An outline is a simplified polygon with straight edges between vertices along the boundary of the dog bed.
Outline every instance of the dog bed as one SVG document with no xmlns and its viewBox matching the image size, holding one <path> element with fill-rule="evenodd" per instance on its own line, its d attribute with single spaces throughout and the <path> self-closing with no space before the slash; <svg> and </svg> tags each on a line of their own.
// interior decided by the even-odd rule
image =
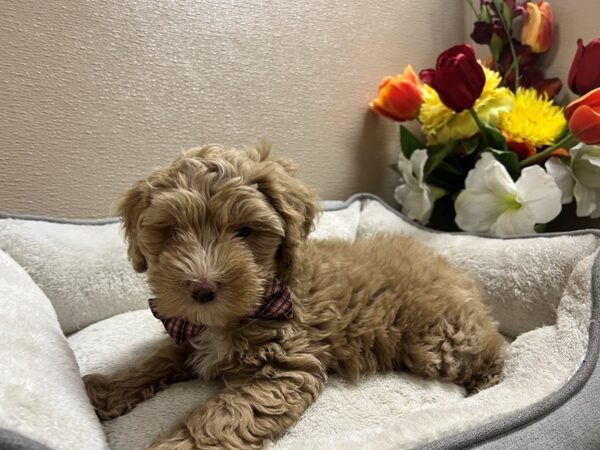
<svg viewBox="0 0 600 450">
<path fill-rule="evenodd" d="M 486 448 L 599 448 L 600 440 L 600 369 L 596 369 L 600 339 L 598 295 L 600 234 L 594 231 L 551 234 L 502 239 L 464 234 L 440 233 L 416 226 L 374 196 L 362 193 L 344 202 L 327 202 L 311 240 L 336 236 L 352 240 L 382 231 L 409 234 L 429 245 L 482 282 L 494 315 L 509 343 L 502 383 L 468 398 L 461 387 L 437 381 L 427 381 L 407 373 L 382 373 L 351 384 L 332 374 L 322 395 L 293 428 L 268 447 L 274 449 L 384 449 L 417 447 L 443 449 L 473 447 Z M 3 305 L 0 320 L 0 449 L 98 449 L 130 450 L 144 448 L 156 434 L 180 420 L 193 405 L 216 394 L 220 385 L 196 380 L 173 385 L 124 416 L 101 424 L 86 397 L 80 375 L 92 372 L 109 373 L 144 357 L 165 334 L 161 325 L 146 308 L 148 294 L 144 277 L 130 269 L 119 226 L 115 221 L 66 221 L 4 215 L 0 222 L 0 297 Z"/>
</svg>

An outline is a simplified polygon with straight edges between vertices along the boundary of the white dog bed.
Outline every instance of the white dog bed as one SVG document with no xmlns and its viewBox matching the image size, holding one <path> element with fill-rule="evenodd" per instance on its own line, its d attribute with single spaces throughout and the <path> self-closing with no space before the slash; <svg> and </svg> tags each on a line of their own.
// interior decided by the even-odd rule
<svg viewBox="0 0 600 450">
<path fill-rule="evenodd" d="M 596 260 L 600 239 L 595 231 L 505 239 L 433 232 L 413 225 L 374 196 L 359 195 L 343 203 L 329 203 L 311 238 L 342 237 L 351 240 L 380 231 L 411 234 L 440 252 L 483 283 L 490 304 L 510 344 L 502 383 L 467 399 L 463 389 L 451 384 L 424 380 L 406 373 L 387 373 L 369 377 L 354 385 L 332 375 L 321 397 L 286 434 L 269 446 L 274 449 L 326 449 L 457 448 L 475 444 L 491 448 L 520 448 L 528 444 L 563 444 L 570 448 L 600 447 L 600 438 L 595 430 L 600 416 L 599 401 L 580 397 L 597 385 L 594 372 L 599 348 Z M 129 265 L 118 224 L 113 221 L 63 222 L 25 218 L 0 219 L 0 295 L 3 313 L 0 319 L 0 449 L 97 449 L 131 450 L 144 448 L 157 433 L 183 418 L 193 405 L 216 394 L 220 384 L 193 381 L 175 384 L 120 418 L 100 423 L 86 397 L 80 375 L 92 372 L 109 373 L 144 357 L 164 335 L 162 326 L 145 307 L 149 296 L 143 276 L 134 273 Z M 575 418 L 560 423 L 562 415 Z"/>
</svg>

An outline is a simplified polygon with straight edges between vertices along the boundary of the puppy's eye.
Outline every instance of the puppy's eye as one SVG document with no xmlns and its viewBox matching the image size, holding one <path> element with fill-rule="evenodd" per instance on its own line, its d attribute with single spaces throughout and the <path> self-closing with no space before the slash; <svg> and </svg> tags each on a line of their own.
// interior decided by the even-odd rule
<svg viewBox="0 0 600 450">
<path fill-rule="evenodd" d="M 177 237 L 179 233 L 179 229 L 172 227 L 171 228 L 167 228 L 165 231 L 165 234 L 167 238 L 169 241 L 173 240 Z"/>
<path fill-rule="evenodd" d="M 236 235 L 238 237 L 245 238 L 251 235 L 252 229 L 249 227 L 243 227 L 237 230 Z"/>
</svg>

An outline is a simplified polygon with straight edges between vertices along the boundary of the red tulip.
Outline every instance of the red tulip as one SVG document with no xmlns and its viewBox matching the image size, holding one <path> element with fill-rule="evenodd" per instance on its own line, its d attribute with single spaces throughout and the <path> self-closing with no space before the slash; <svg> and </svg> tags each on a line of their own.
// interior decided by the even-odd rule
<svg viewBox="0 0 600 450">
<path fill-rule="evenodd" d="M 578 95 L 584 95 L 590 91 L 600 86 L 600 39 L 597 38 L 592 40 L 587 46 L 584 46 L 582 39 L 578 39 L 577 44 L 578 47 L 568 75 L 568 83 L 571 90 Z"/>
<path fill-rule="evenodd" d="M 434 87 L 435 81 L 435 69 L 424 69 L 420 71 L 419 76 L 422 82 L 432 87 Z"/>
<path fill-rule="evenodd" d="M 564 111 L 565 117 L 568 122 L 570 132 L 579 140 L 587 144 L 595 145 L 600 144 L 600 88 L 596 88 L 585 95 L 574 101 L 567 106 Z"/>
<path fill-rule="evenodd" d="M 369 106 L 375 112 L 393 120 L 400 121 L 412 120 L 416 118 L 419 112 L 422 101 L 422 97 L 421 88 L 418 79 L 410 65 L 405 68 L 404 73 L 395 77 L 388 76 L 384 78 L 380 84 L 377 98 L 370 102 Z"/>
<path fill-rule="evenodd" d="M 538 2 L 537 4 L 533 3 L 527 3 L 527 15 L 524 22 L 521 34 L 521 42 L 526 45 L 530 46 L 533 52 L 540 53 L 547 51 L 551 47 L 553 38 L 554 26 L 553 12 L 549 3 L 545 2 Z"/>
<path fill-rule="evenodd" d="M 479 21 L 475 21 L 473 31 L 470 35 L 474 42 L 484 45 L 490 45 L 492 38 L 493 34 L 495 34 L 503 41 L 501 42 L 506 42 L 508 38 L 507 34 L 502 24 L 499 20 L 494 20 L 493 22 Z"/>
<path fill-rule="evenodd" d="M 421 80 L 435 89 L 444 105 L 458 113 L 472 107 L 481 94 L 485 83 L 485 73 L 475 57 L 472 47 L 463 44 L 452 47 L 438 56 L 435 69 L 423 70 L 420 74 Z"/>
</svg>

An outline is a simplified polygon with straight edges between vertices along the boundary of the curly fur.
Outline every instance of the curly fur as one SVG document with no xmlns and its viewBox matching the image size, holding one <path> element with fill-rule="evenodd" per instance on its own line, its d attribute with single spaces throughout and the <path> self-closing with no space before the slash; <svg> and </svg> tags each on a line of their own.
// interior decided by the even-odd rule
<svg viewBox="0 0 600 450">
<path fill-rule="evenodd" d="M 183 348 L 169 342 L 141 365 L 107 377 L 92 375 L 85 377 L 87 392 L 101 419 L 121 416 L 168 384 L 195 376 L 207 379 L 222 378 L 226 386 L 217 397 L 194 408 L 182 424 L 153 441 L 152 449 L 222 449 L 260 448 L 294 424 L 323 388 L 330 370 L 354 379 L 379 371 L 406 369 L 428 378 L 441 378 L 466 386 L 471 393 L 498 383 L 504 359 L 504 342 L 488 312 L 476 283 L 426 246 L 401 235 L 381 235 L 354 243 L 339 240 L 315 241 L 306 240 L 319 209 L 315 194 L 293 177 L 295 167 L 289 160 L 269 158 L 269 147 L 261 143 L 253 148 L 238 150 L 212 145 L 186 151 L 169 166 L 158 169 L 123 195 L 116 207 L 123 220 L 131 261 L 136 271 L 147 271 L 149 283 L 158 300 L 156 306 L 161 315 L 181 317 L 208 327 Z M 287 321 L 249 320 L 248 316 L 257 306 L 265 285 L 274 275 L 283 279 L 293 293 L 294 319 Z M 220 285 L 215 300 L 207 303 L 193 301 L 185 282 L 198 279 L 209 279 Z M 242 226 L 253 230 L 245 239 L 236 234 Z"/>
</svg>

